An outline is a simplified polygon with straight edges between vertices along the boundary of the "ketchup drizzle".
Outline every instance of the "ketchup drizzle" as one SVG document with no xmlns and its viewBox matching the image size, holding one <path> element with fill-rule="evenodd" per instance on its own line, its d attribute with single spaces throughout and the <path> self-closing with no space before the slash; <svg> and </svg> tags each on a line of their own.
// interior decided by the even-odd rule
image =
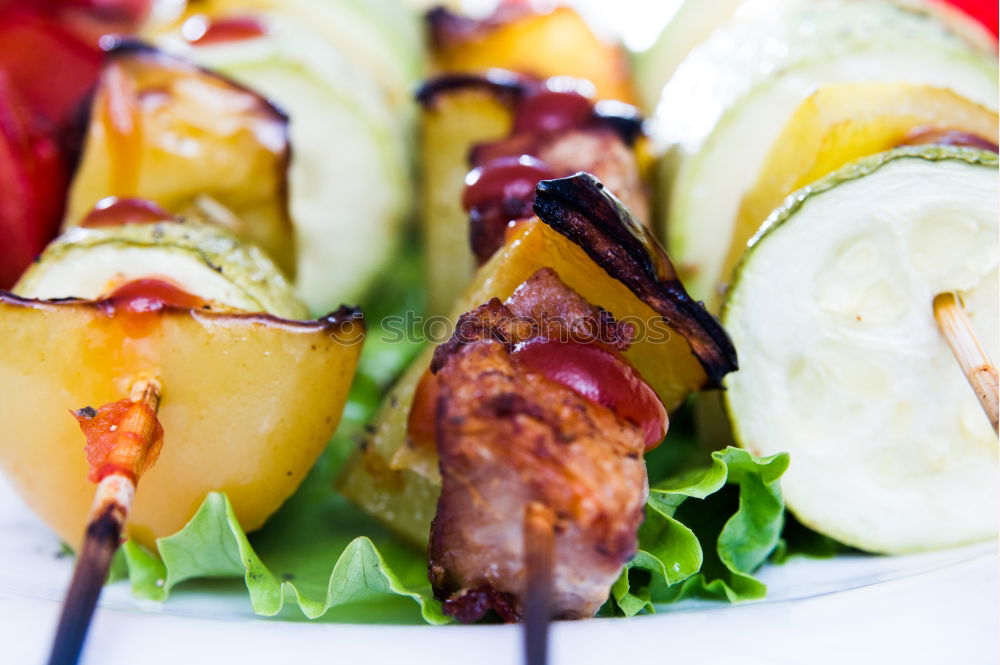
<svg viewBox="0 0 1000 665">
<path fill-rule="evenodd" d="M 189 43 L 201 46 L 255 38 L 268 35 L 267 27 L 258 19 L 250 16 L 235 16 L 211 19 L 203 16 L 194 16 L 186 22 L 182 28 L 182 33 Z"/>
<path fill-rule="evenodd" d="M 595 121 L 595 108 L 585 82 L 559 78 L 528 86 L 515 104 L 512 132 L 509 136 L 498 141 L 475 146 L 470 155 L 474 168 L 467 177 L 462 199 L 463 206 L 470 215 L 470 244 L 480 264 L 484 262 L 504 244 L 506 230 L 511 223 L 531 216 L 535 187 L 539 181 L 570 174 L 557 172 L 549 165 L 533 156 L 542 144 L 554 135 L 589 125 Z"/>
<path fill-rule="evenodd" d="M 84 227 L 94 228 L 137 223 L 149 223 L 168 222 L 174 219 L 172 215 L 154 203 L 144 199 L 130 198 L 106 197 L 97 203 L 95 207 L 81 220 L 80 225 Z"/>
<path fill-rule="evenodd" d="M 127 282 L 118 287 L 101 301 L 108 310 L 109 315 L 120 313 L 139 315 L 157 312 L 166 307 L 174 307 L 195 309 L 205 307 L 208 303 L 204 299 L 190 293 L 167 281 L 154 278 L 143 278 Z"/>
</svg>

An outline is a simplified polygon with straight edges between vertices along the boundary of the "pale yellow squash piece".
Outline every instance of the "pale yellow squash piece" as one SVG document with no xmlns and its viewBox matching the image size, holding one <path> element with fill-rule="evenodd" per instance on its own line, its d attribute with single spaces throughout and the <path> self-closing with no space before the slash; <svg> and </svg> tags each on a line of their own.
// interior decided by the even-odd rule
<svg viewBox="0 0 1000 665">
<path fill-rule="evenodd" d="M 231 81 L 149 47 L 125 43 L 110 52 L 93 100 L 81 161 L 71 184 L 64 226 L 75 226 L 105 197 L 141 198 L 153 201 L 171 213 L 207 219 L 231 230 L 243 240 L 259 245 L 291 278 L 295 271 L 294 234 L 287 204 L 287 175 L 290 156 L 286 117 L 263 97 Z"/>
<path fill-rule="evenodd" d="M 347 309 L 314 322 L 289 321 L 266 315 L 169 308 L 137 318 L 110 315 L 98 301 L 44 301 L 24 299 L 0 291 L 0 384 L 3 388 L 0 416 L 6 430 L 0 441 L 0 465 L 20 496 L 66 543 L 79 543 L 95 488 L 88 480 L 83 436 L 70 410 L 121 400 L 137 378 L 155 376 L 163 387 L 159 418 L 166 434 L 158 462 L 140 481 L 127 535 L 143 545 L 154 548 L 156 538 L 175 533 L 193 516 L 208 491 L 226 492 L 244 529 L 258 529 L 300 483 L 326 445 L 340 418 L 364 337 L 363 326 Z"/>
<path fill-rule="evenodd" d="M 433 314 L 440 314 L 448 311 L 471 279 L 476 267 L 469 239 L 469 218 L 461 203 L 466 176 L 470 170 L 469 153 L 475 144 L 501 139 L 509 133 L 513 122 L 512 100 L 487 84 L 487 79 L 483 79 L 484 85 L 469 85 L 435 93 L 423 101 L 420 129 L 420 138 L 423 172 L 421 187 L 421 219 L 426 255 L 426 281 L 428 289 L 428 309 Z"/>
</svg>

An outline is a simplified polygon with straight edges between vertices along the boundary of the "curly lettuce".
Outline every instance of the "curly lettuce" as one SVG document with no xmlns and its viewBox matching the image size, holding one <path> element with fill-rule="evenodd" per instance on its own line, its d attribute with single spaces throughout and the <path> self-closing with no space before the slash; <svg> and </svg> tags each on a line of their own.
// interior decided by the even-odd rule
<svg viewBox="0 0 1000 665">
<path fill-rule="evenodd" d="M 364 615 L 394 623 L 421 620 L 435 625 L 448 622 L 427 581 L 425 554 L 408 546 L 344 502 L 329 490 L 336 465 L 331 451 L 303 486 L 261 532 L 248 537 L 240 526 L 225 494 L 211 493 L 182 531 L 158 541 L 159 557 L 128 541 L 123 547 L 133 591 L 138 598 L 163 602 L 181 582 L 208 578 L 243 577 L 254 613 L 277 616 L 287 604 L 297 605 L 306 618 L 356 619 Z M 764 596 L 765 586 L 751 575 L 779 545 L 783 521 L 783 505 L 777 479 L 787 466 L 787 455 L 759 459 L 742 450 L 730 448 L 712 454 L 711 466 L 657 484 L 650 492 L 646 520 L 640 530 L 640 550 L 612 589 L 612 597 L 603 613 L 629 616 L 688 597 L 708 597 L 734 601 Z"/>
<path fill-rule="evenodd" d="M 741 449 L 730 447 L 712 453 L 710 466 L 659 482 L 650 491 L 645 520 L 639 531 L 639 551 L 613 586 L 611 612 L 630 616 L 644 611 L 651 612 L 659 605 L 691 597 L 713 598 L 732 602 L 763 597 L 767 587 L 752 575 L 763 564 L 779 544 L 784 523 L 784 504 L 778 481 L 788 466 L 788 455 L 782 454 L 760 459 Z"/>
<path fill-rule="evenodd" d="M 124 547 L 134 595 L 147 600 L 164 601 L 176 585 L 187 580 L 203 578 L 240 577 L 244 579 L 253 611 L 264 616 L 276 616 L 288 602 L 296 604 L 308 619 L 317 619 L 336 607 L 384 605 L 388 617 L 396 616 L 398 621 L 409 621 L 409 613 L 394 606 L 397 598 L 414 601 L 422 619 L 431 624 L 445 623 L 449 620 L 441 611 L 440 604 L 432 597 L 422 558 L 409 551 L 399 551 L 399 545 L 384 539 L 378 545 L 373 537 L 357 536 L 349 539 L 343 527 L 311 529 L 300 523 L 301 533 L 278 542 L 264 532 L 252 545 L 237 521 L 231 505 L 224 494 L 214 493 L 208 496 L 195 516 L 180 532 L 158 541 L 160 558 L 130 542 Z M 337 510 L 334 518 L 341 519 L 345 511 Z M 290 525 L 284 524 L 278 531 L 287 531 Z"/>
</svg>

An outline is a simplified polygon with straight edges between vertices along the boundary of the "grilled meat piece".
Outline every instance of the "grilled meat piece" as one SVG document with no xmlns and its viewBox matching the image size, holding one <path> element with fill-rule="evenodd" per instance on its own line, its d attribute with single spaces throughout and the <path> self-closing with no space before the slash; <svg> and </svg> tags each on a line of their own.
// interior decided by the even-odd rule
<svg viewBox="0 0 1000 665">
<path fill-rule="evenodd" d="M 511 352 L 518 344 L 540 335 L 552 336 L 582 329 L 607 336 L 606 348 L 626 349 L 633 332 L 565 286 L 550 269 L 537 272 L 503 305 L 497 299 L 464 316 L 454 337 L 434 354 L 438 392 L 435 430 L 443 485 L 429 545 L 430 579 L 447 612 L 463 621 L 474 621 L 492 609 L 505 621 L 520 620 L 525 581 L 523 523 L 526 506 L 535 500 L 555 513 L 554 617 L 560 618 L 591 617 L 607 599 L 610 587 L 637 549 L 637 529 L 642 520 L 648 488 L 643 458 L 644 440 L 641 428 L 618 417 L 614 412 L 539 374 L 524 371 Z"/>
<path fill-rule="evenodd" d="M 475 310 L 462 315 L 451 338 L 435 350 L 430 369 L 434 373 L 444 366 L 451 355 L 467 344 L 488 339 L 501 343 L 509 351 L 519 344 L 538 337 L 555 340 L 594 344 L 610 351 L 622 352 L 628 349 L 635 334 L 635 328 L 632 324 L 617 322 L 608 311 L 590 304 L 576 292 L 566 286 L 551 268 L 541 268 L 530 277 L 503 303 L 495 298 Z"/>
<path fill-rule="evenodd" d="M 538 500 L 556 513 L 554 613 L 557 618 L 591 617 L 607 599 L 610 587 L 635 551 L 647 493 L 641 429 L 618 419 L 614 413 L 541 376 L 518 371 L 504 346 L 492 339 L 463 346 L 438 373 L 440 389 L 437 426 L 442 488 L 430 541 L 430 578 L 447 611 L 450 604 L 466 608 L 475 601 L 480 610 L 495 609 L 505 621 L 518 620 L 521 610 L 519 599 L 524 594 L 523 517 L 527 503 Z M 463 620 L 480 618 L 466 614 Z"/>
</svg>

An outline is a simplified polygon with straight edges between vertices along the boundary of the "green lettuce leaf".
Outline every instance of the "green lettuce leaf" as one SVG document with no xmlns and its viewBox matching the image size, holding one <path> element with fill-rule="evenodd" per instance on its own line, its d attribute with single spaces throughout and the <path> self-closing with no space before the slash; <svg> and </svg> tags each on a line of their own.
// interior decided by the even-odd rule
<svg viewBox="0 0 1000 665">
<path fill-rule="evenodd" d="M 298 606 L 305 617 L 357 621 L 449 623 L 427 582 L 425 555 L 403 543 L 331 492 L 329 483 L 335 470 L 331 450 L 299 491 L 260 532 L 249 537 L 242 531 L 224 494 L 210 494 L 192 520 L 178 533 L 158 541 L 159 557 L 128 541 L 123 548 L 134 594 L 139 598 L 163 602 L 181 582 L 210 578 L 243 578 L 252 609 L 260 615 L 294 618 L 281 610 L 287 605 Z M 640 530 L 640 550 L 611 590 L 612 599 L 601 614 L 629 616 L 686 598 L 699 597 L 734 601 L 761 597 L 767 589 L 751 575 L 782 542 L 783 506 L 777 480 L 787 466 L 786 454 L 761 459 L 737 448 L 712 453 L 710 466 L 659 483 L 650 492 L 646 520 Z"/>
<path fill-rule="evenodd" d="M 639 532 L 639 551 L 612 588 L 613 605 L 605 613 L 632 615 L 645 611 L 654 612 L 656 606 L 692 597 L 720 599 L 732 602 L 763 597 L 767 587 L 752 575 L 762 565 L 780 543 L 784 520 L 784 505 L 778 481 L 789 465 L 786 453 L 760 459 L 741 449 L 730 447 L 712 453 L 710 467 L 690 471 L 658 483 L 651 489 L 646 512 L 646 519 Z"/>
<path fill-rule="evenodd" d="M 158 541 L 159 558 L 129 541 L 124 548 L 134 594 L 143 599 L 165 601 L 174 586 L 186 580 L 201 578 L 244 577 L 253 610 L 259 615 L 274 616 L 281 611 L 286 602 L 293 601 L 308 619 L 322 617 L 331 608 L 356 604 L 392 603 L 394 595 L 412 599 L 426 622 L 436 624 L 449 622 L 431 595 L 422 557 L 413 554 L 395 553 L 402 565 L 398 571 L 388 560 L 394 548 L 392 543 L 383 543 L 381 549 L 367 536 L 357 536 L 342 545 L 340 536 L 328 532 L 317 539 L 314 533 L 305 547 L 267 554 L 267 543 L 253 547 L 240 526 L 225 494 L 213 493 L 208 496 L 195 516 L 180 532 Z M 271 566 L 265 564 L 262 557 L 268 557 Z M 391 609 L 390 616 L 399 612 Z"/>
</svg>

